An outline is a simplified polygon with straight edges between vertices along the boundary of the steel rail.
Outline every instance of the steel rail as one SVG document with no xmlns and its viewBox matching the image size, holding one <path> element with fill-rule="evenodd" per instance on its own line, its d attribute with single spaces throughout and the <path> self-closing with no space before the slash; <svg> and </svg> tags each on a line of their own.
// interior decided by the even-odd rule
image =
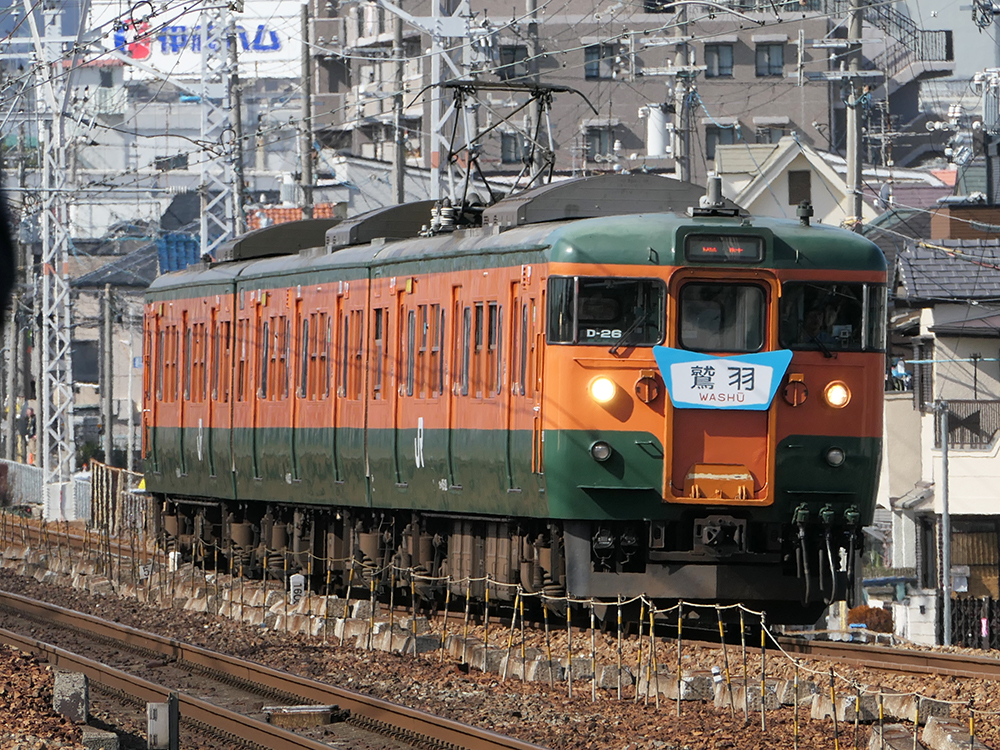
<svg viewBox="0 0 1000 750">
<path fill-rule="evenodd" d="M 923 651 L 907 649 L 897 649 L 885 646 L 829 641 L 807 641 L 795 638 L 779 637 L 778 642 L 784 650 L 788 652 L 880 670 L 930 674 L 940 674 L 985 679 L 1000 680 L 1000 659 L 993 657 L 934 651 Z"/>
<path fill-rule="evenodd" d="M 272 750 L 331 750 L 329 745 L 306 738 L 264 722 L 228 710 L 183 693 L 158 685 L 92 660 L 38 640 L 0 629 L 0 641 L 25 651 L 44 655 L 53 666 L 85 674 L 89 680 L 148 702 L 166 702 L 171 693 L 177 693 L 180 718 L 200 723 L 217 731 L 237 737 L 245 742 Z"/>
<path fill-rule="evenodd" d="M 285 672 L 123 625 L 10 593 L 0 591 L 0 606 L 31 614 L 46 621 L 71 627 L 99 636 L 113 635 L 116 640 L 231 677 L 296 696 L 307 702 L 319 704 L 336 704 L 354 715 L 443 743 L 470 750 L 544 750 L 540 746 L 369 696 L 304 678 Z"/>
</svg>

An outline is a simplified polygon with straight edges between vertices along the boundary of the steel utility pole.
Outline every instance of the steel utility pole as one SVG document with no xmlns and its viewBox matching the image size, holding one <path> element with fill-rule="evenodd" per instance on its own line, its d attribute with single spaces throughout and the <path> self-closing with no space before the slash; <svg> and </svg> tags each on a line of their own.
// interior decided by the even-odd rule
<svg viewBox="0 0 1000 750">
<path fill-rule="evenodd" d="M 234 97 L 233 69 L 237 40 L 230 26 L 229 4 L 208 0 L 200 13 L 199 28 L 201 51 L 201 140 L 206 152 L 201 155 L 201 175 L 199 189 L 201 202 L 200 223 L 200 251 L 202 256 L 214 257 L 215 250 L 238 231 L 242 212 L 242 186 L 237 186 L 242 170 L 242 134 L 236 132 L 235 116 L 231 121 L 230 114 L 239 103 L 239 96 Z M 222 154 L 209 150 L 209 144 L 216 144 L 224 150 Z M 231 37 L 234 41 L 230 50 L 227 41 Z"/>
<path fill-rule="evenodd" d="M 848 27 L 848 71 L 849 77 L 848 82 L 850 93 L 846 114 L 847 140 L 847 189 L 849 197 L 848 215 L 851 221 L 851 228 L 855 231 L 860 231 L 862 219 L 862 156 L 861 139 L 862 131 L 861 106 L 862 86 L 859 77 L 862 53 L 861 49 L 863 24 L 863 0 L 850 0 L 850 13 Z"/>
<path fill-rule="evenodd" d="M 526 0 L 526 11 L 528 26 L 528 76 L 530 83 L 537 85 L 540 81 L 540 64 L 541 48 L 538 32 L 538 23 L 537 0 Z M 540 132 L 540 119 L 543 112 L 537 97 L 533 97 L 529 110 L 531 121 L 528 132 L 532 138 L 536 138 L 536 133 Z M 548 154 L 542 155 L 536 144 L 532 152 L 534 156 L 531 166 L 530 185 L 539 177 L 546 165 Z"/>
<path fill-rule="evenodd" d="M 688 46 L 685 41 L 676 46 L 675 62 L 677 70 L 674 89 L 676 119 L 675 162 L 675 173 L 679 181 L 686 182 L 690 180 L 690 132 L 689 93 L 690 83 L 697 73 L 689 70 Z M 678 22 L 682 40 L 686 37 L 687 5 L 681 5 L 678 10 Z"/>
<path fill-rule="evenodd" d="M 313 176 L 312 151 L 313 147 L 312 110 L 312 61 L 310 39 L 310 11 L 309 2 L 304 2 L 301 8 L 302 55 L 301 60 L 302 94 L 300 141 L 301 167 L 300 174 L 303 204 L 302 212 L 303 218 L 313 218 Z"/>
<path fill-rule="evenodd" d="M 71 354 L 71 307 L 68 270 L 70 238 L 68 166 L 66 122 L 73 77 L 81 47 L 85 20 L 89 14 L 89 0 L 82 0 L 79 24 L 73 49 L 66 60 L 61 33 L 62 3 L 45 2 L 41 9 L 42 29 L 38 28 L 34 2 L 22 0 L 38 63 L 39 155 L 42 163 L 41 212 L 42 255 L 39 283 L 41 287 L 41 380 L 38 394 L 41 414 L 40 443 L 43 480 L 46 489 L 45 518 L 63 519 L 63 493 L 75 468 L 75 448 L 73 422 L 74 399 Z"/>
</svg>

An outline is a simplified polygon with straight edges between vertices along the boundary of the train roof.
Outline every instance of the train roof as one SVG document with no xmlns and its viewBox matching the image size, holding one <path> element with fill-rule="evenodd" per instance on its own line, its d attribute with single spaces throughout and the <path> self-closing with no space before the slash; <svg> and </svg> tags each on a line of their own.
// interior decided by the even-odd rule
<svg viewBox="0 0 1000 750">
<path fill-rule="evenodd" d="M 302 236 L 316 237 L 316 223 L 306 232 L 294 224 L 269 227 L 243 246 L 267 250 L 254 260 L 207 263 L 156 280 L 150 287 L 151 293 L 185 286 L 187 293 L 197 293 L 193 285 L 210 294 L 213 287 L 240 279 L 264 287 L 271 278 L 305 275 L 298 283 L 324 283 L 341 278 L 346 280 L 380 274 L 383 267 L 397 267 L 391 273 L 420 273 L 432 259 L 439 272 L 481 266 L 544 262 L 647 266 L 684 265 L 682 244 L 685 233 L 765 236 L 770 251 L 760 266 L 885 272 L 886 263 L 880 248 L 861 235 L 833 227 L 745 215 L 730 203 L 717 212 L 701 211 L 692 216 L 682 212 L 698 204 L 689 185 L 651 175 L 611 175 L 548 186 L 501 202 L 483 213 L 483 225 L 421 237 L 415 227 L 434 203 L 430 201 L 390 207 L 344 221 L 326 230 L 324 246 L 302 249 Z M 282 228 L 286 228 L 293 240 L 283 240 Z M 622 186 L 617 195 L 608 195 L 614 185 Z M 269 251 L 274 247 L 284 249 L 287 255 Z"/>
</svg>

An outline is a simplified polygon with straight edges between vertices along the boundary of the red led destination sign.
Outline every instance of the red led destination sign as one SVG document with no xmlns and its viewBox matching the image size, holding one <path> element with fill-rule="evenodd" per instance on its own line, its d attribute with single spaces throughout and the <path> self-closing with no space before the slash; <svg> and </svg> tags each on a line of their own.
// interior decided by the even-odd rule
<svg viewBox="0 0 1000 750">
<path fill-rule="evenodd" d="M 689 235 L 685 242 L 685 256 L 688 261 L 727 263 L 725 262 L 753 263 L 760 262 L 763 258 L 763 238 L 753 236 L 729 236 Z"/>
</svg>

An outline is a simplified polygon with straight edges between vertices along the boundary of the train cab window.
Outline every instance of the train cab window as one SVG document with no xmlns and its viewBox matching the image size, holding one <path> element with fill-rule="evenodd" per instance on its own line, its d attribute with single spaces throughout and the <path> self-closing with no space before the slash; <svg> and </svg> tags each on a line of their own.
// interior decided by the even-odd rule
<svg viewBox="0 0 1000 750">
<path fill-rule="evenodd" d="M 828 355 L 836 351 L 880 351 L 884 349 L 885 287 L 881 285 L 853 283 L 788 282 L 784 285 L 781 300 L 779 336 L 781 346 L 795 350 L 816 350 Z"/>
<path fill-rule="evenodd" d="M 653 346 L 663 340 L 665 321 L 665 286 L 661 281 L 654 279 L 637 279 L 577 277 L 573 278 L 549 278 L 549 322 L 548 337 L 550 343 L 570 343 L 589 345 Z"/>
<path fill-rule="evenodd" d="M 698 282 L 686 284 L 680 291 L 680 343 L 683 348 L 696 351 L 745 353 L 759 351 L 764 346 L 766 313 L 766 301 L 764 289 L 754 285 L 707 283 Z"/>
</svg>

